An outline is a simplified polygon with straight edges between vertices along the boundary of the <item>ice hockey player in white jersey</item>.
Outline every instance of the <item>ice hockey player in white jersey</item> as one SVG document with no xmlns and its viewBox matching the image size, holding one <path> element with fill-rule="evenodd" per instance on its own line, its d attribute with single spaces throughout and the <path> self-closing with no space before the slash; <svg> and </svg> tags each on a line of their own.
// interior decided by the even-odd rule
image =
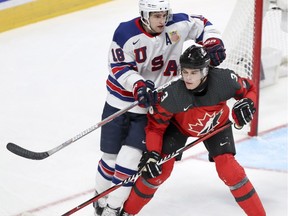
<svg viewBox="0 0 288 216">
<path fill-rule="evenodd" d="M 98 164 L 95 189 L 97 194 L 122 181 L 131 175 L 135 174 L 138 170 L 138 164 L 143 152 L 146 148 L 145 143 L 145 133 L 144 129 L 147 122 L 147 108 L 157 102 L 157 95 L 152 89 L 162 85 L 178 75 L 178 70 L 179 58 L 182 53 L 184 41 L 191 40 L 206 47 L 211 59 L 211 63 L 214 67 L 218 65 L 226 58 L 225 49 L 222 41 L 220 32 L 205 17 L 198 15 L 188 15 L 184 13 L 177 13 L 173 14 L 170 7 L 169 0 L 139 0 L 139 6 L 140 16 L 129 21 L 120 23 L 114 33 L 113 39 L 110 47 L 108 60 L 109 72 L 106 84 L 108 92 L 102 115 L 103 119 L 128 106 L 138 99 L 139 105 L 101 127 L 101 132 L 100 147 L 103 154 Z M 120 211 L 124 201 L 128 198 L 132 183 L 128 183 L 93 204 L 95 211 L 95 215 L 107 216 L 122 215 L 126 213 Z"/>
</svg>

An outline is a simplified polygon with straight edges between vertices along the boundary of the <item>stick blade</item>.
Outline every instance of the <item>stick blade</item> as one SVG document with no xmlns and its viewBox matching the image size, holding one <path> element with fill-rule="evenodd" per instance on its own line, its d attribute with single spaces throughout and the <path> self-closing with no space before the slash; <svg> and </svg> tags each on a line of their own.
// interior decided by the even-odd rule
<svg viewBox="0 0 288 216">
<path fill-rule="evenodd" d="M 23 148 L 13 143 L 8 143 L 6 146 L 7 149 L 11 152 L 17 155 L 28 159 L 37 160 L 41 160 L 47 158 L 49 156 L 48 152 L 34 152 Z"/>
</svg>

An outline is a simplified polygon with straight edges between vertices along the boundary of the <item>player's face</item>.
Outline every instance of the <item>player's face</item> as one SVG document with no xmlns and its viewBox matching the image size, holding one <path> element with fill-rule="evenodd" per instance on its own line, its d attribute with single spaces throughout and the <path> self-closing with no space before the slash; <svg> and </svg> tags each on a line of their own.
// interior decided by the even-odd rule
<svg viewBox="0 0 288 216">
<path fill-rule="evenodd" d="M 182 74 L 184 82 L 186 86 L 186 88 L 192 90 L 199 86 L 199 85 L 201 82 L 202 76 L 202 72 L 201 74 L 200 69 L 196 69 L 184 68 L 182 70 Z"/>
<path fill-rule="evenodd" d="M 163 32 L 165 27 L 168 14 L 168 12 L 163 11 L 161 12 L 151 12 L 149 18 L 150 26 L 152 30 L 154 30 L 153 34 L 154 33 L 161 33 Z"/>
</svg>

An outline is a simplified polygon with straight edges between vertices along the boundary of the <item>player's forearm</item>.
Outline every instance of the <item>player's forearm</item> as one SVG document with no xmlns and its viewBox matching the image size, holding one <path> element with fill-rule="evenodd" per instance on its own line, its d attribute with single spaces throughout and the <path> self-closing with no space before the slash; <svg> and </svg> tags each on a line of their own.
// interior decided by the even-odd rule
<svg viewBox="0 0 288 216">
<path fill-rule="evenodd" d="M 166 124 L 162 124 L 158 122 L 155 119 L 156 116 L 154 115 L 149 115 L 148 113 L 148 123 L 145 129 L 146 133 L 146 146 L 148 151 L 157 151 L 155 152 L 161 153 L 162 147 L 162 142 L 164 133 L 168 125 Z M 158 115 L 157 113 L 156 115 Z"/>
</svg>

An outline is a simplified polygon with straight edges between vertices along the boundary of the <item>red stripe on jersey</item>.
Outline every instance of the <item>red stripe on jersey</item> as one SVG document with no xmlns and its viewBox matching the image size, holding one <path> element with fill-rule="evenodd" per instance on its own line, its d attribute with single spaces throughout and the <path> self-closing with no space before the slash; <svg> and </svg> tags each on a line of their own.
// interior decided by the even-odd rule
<svg viewBox="0 0 288 216">
<path fill-rule="evenodd" d="M 120 71 L 124 69 L 124 68 L 128 66 L 123 65 L 125 66 L 121 66 L 113 67 L 112 70 L 111 70 L 114 75 L 115 75 Z"/>
<path fill-rule="evenodd" d="M 208 21 L 208 18 L 207 20 L 204 16 L 203 19 L 204 25 L 205 27 Z"/>
<path fill-rule="evenodd" d="M 113 91 L 117 92 L 118 93 L 124 97 L 133 97 L 133 96 L 132 92 L 127 91 L 117 86 L 109 80 L 107 79 L 106 83 L 109 88 Z"/>
</svg>

